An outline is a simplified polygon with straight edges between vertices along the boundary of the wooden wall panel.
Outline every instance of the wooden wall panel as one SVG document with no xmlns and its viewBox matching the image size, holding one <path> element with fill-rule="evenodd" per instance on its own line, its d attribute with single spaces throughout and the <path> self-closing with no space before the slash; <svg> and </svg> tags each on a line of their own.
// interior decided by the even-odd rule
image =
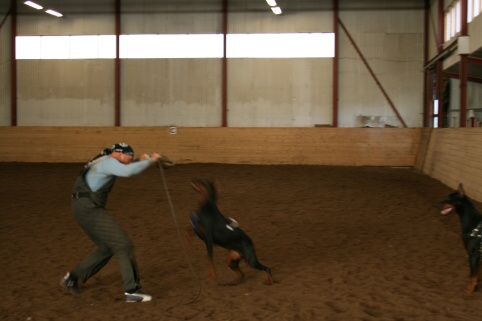
<svg viewBox="0 0 482 321">
<path fill-rule="evenodd" d="M 463 183 L 466 192 L 468 196 L 478 201 L 482 201 L 482 128 L 442 128 L 428 131 L 424 130 L 420 146 L 426 146 L 425 152 L 419 151 L 416 162 L 416 167 L 424 173 L 434 178 L 439 180 L 446 185 L 455 189 L 459 183 Z M 421 155 L 424 155 L 424 161 L 420 162 Z M 430 137 L 426 137 L 425 133 L 429 133 Z"/>
<path fill-rule="evenodd" d="M 115 142 L 126 142 L 132 145 L 137 155 L 146 152 L 158 152 L 166 154 L 178 163 L 203 163 L 325 165 L 358 166 L 413 166 L 419 146 L 422 129 L 384 128 L 215 128 L 203 128 L 181 127 L 177 128 L 177 134 L 170 134 L 170 127 L 0 127 L 0 139 L 3 149 L 0 158 L 0 162 L 85 162 L 105 147 L 109 147 Z"/>
<path fill-rule="evenodd" d="M 432 128 L 423 128 L 421 133 L 420 144 L 419 142 L 419 147 L 414 165 L 414 168 L 419 171 L 422 171 L 426 158 L 428 149 L 428 146 L 430 142 Z"/>
</svg>

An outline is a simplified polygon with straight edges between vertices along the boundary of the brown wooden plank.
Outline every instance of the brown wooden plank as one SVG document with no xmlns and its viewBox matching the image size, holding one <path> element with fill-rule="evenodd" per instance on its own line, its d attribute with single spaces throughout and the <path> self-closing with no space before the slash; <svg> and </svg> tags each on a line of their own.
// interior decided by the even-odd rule
<svg viewBox="0 0 482 321">
<path fill-rule="evenodd" d="M 137 154 L 156 151 L 168 155 L 181 163 L 199 162 L 204 163 L 228 163 L 341 165 L 352 166 L 412 166 L 417 153 L 421 133 L 420 129 L 376 129 L 354 128 L 179 128 L 177 135 L 171 135 L 168 127 L 2 127 L 0 131 L 0 137 L 7 153 L 0 155 L 0 161 L 51 162 L 84 162 L 106 147 L 116 142 L 126 141 L 133 146 Z"/>
</svg>

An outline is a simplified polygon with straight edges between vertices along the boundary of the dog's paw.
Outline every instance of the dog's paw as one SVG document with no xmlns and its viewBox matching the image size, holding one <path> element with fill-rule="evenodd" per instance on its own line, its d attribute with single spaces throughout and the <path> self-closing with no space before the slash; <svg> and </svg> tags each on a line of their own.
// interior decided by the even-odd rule
<svg viewBox="0 0 482 321">
<path fill-rule="evenodd" d="M 209 276 L 210 278 L 213 282 L 217 283 L 217 277 L 215 271 L 214 266 L 211 261 L 209 265 Z"/>
<path fill-rule="evenodd" d="M 471 283 L 465 291 L 466 293 L 470 294 L 476 291 L 478 284 L 476 283 Z"/>
</svg>

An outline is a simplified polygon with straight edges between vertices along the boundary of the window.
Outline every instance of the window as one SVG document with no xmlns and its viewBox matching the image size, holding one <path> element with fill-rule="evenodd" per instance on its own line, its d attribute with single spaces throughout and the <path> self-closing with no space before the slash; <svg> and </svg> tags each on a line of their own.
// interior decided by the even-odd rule
<svg viewBox="0 0 482 321">
<path fill-rule="evenodd" d="M 188 34 L 184 35 L 120 35 L 120 58 L 216 58 L 223 57 L 223 36 L 220 34 Z"/>
<path fill-rule="evenodd" d="M 28 36 L 16 37 L 16 59 L 78 59 L 101 58 L 115 58 L 115 48 L 116 40 L 114 35 L 102 35 L 100 36 Z"/>
<path fill-rule="evenodd" d="M 227 34 L 227 58 L 283 58 L 334 57 L 334 33 L 292 33 L 290 34 Z"/>
<path fill-rule="evenodd" d="M 468 22 L 470 22 L 481 13 L 482 7 L 482 0 L 468 0 Z"/>
<path fill-rule="evenodd" d="M 228 58 L 269 58 L 334 57 L 334 33 L 289 33 L 287 34 L 227 34 L 226 46 Z M 153 58 L 223 58 L 223 34 L 170 34 L 168 35 L 121 35 L 119 40 L 120 44 L 119 57 L 125 59 L 134 58 L 142 59 Z M 85 35 L 83 36 L 16 36 L 16 59 L 114 59 L 116 52 L 116 35 Z"/>
<path fill-rule="evenodd" d="M 461 29 L 461 4 L 460 0 L 455 0 L 447 9 L 445 12 L 445 17 L 444 21 L 445 25 L 444 40 L 448 41 L 454 37 Z M 482 9 L 482 0 L 467 0 L 467 22 L 471 23 L 470 22 L 481 13 Z"/>
</svg>

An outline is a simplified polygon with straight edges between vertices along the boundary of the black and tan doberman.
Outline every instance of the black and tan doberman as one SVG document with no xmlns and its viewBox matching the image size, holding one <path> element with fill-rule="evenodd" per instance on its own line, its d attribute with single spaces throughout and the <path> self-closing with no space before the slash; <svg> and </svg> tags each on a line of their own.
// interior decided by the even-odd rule
<svg viewBox="0 0 482 321">
<path fill-rule="evenodd" d="M 477 288 L 481 275 L 482 241 L 482 214 L 477 210 L 469 199 L 465 194 L 462 184 L 460 184 L 457 190 L 447 196 L 447 198 L 437 204 L 437 206 L 441 211 L 441 215 L 446 215 L 452 212 L 455 212 L 459 215 L 461 224 L 462 240 L 465 248 L 468 254 L 470 270 L 470 283 L 466 290 L 467 293 L 473 293 Z"/>
<path fill-rule="evenodd" d="M 192 181 L 192 186 L 199 194 L 201 199 L 198 209 L 191 214 L 191 226 L 186 229 L 186 244 L 191 245 L 191 235 L 195 234 L 206 243 L 208 257 L 209 273 L 211 280 L 217 281 L 213 260 L 213 246 L 217 245 L 228 250 L 227 262 L 229 267 L 236 273 L 236 278 L 234 282 L 229 284 L 238 284 L 244 279 L 244 274 L 241 270 L 239 265 L 241 260 L 245 260 L 249 266 L 265 272 L 267 276 L 266 284 L 273 284 L 271 269 L 261 264 L 256 255 L 254 245 L 250 238 L 238 225 L 236 221 L 223 215 L 217 205 L 217 190 L 215 182 L 205 179 L 197 179 Z"/>
</svg>

